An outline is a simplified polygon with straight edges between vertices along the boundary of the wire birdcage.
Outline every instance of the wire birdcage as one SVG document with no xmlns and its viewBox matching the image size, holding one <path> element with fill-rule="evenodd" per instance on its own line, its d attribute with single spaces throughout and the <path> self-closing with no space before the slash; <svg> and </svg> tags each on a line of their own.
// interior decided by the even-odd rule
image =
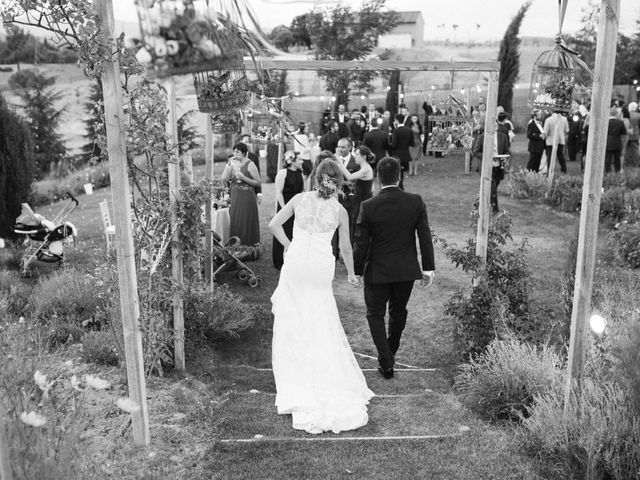
<svg viewBox="0 0 640 480">
<path fill-rule="evenodd" d="M 534 63 L 528 99 L 529 105 L 533 108 L 538 108 L 565 113 L 571 111 L 572 100 L 585 93 L 591 76 L 590 70 L 584 62 L 580 60 L 578 54 L 566 47 L 563 43 L 560 34 L 556 38 L 556 44 L 553 49 L 543 52 Z"/>
<path fill-rule="evenodd" d="M 235 111 L 231 111 L 226 113 L 210 114 L 210 120 L 213 133 L 221 134 L 224 133 L 238 133 L 240 126 L 240 121 L 239 114 Z"/>
<path fill-rule="evenodd" d="M 435 114 L 429 116 L 429 127 L 430 132 L 428 140 L 427 149 L 434 152 L 449 152 L 457 150 L 467 150 L 471 149 L 473 141 L 471 123 L 472 118 L 465 103 L 450 94 L 448 96 L 436 110 Z"/>
<path fill-rule="evenodd" d="M 227 69 L 223 65 L 222 68 L 217 70 L 211 70 L 204 72 L 193 73 L 194 85 L 197 99 L 198 107 L 201 112 L 208 112 L 214 114 L 222 114 L 231 110 L 237 110 L 246 106 L 249 101 L 249 85 L 244 67 Z M 238 52 L 241 66 L 242 57 L 240 52 Z"/>
<path fill-rule="evenodd" d="M 283 116 L 277 104 L 271 99 L 265 97 L 260 99 L 257 103 L 248 107 L 246 115 L 247 120 L 252 143 L 259 144 L 277 143 L 283 141 L 283 134 L 285 130 L 285 126 L 283 122 Z"/>
</svg>

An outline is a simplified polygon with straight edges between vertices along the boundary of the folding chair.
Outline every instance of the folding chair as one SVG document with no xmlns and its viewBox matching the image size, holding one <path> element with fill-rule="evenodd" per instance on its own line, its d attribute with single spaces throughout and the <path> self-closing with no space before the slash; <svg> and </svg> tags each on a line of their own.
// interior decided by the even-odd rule
<svg viewBox="0 0 640 480">
<path fill-rule="evenodd" d="M 115 236 L 115 226 L 111 222 L 107 201 L 103 199 L 99 204 L 102 217 L 105 236 L 107 248 L 110 248 L 111 242 L 111 236 Z"/>
</svg>

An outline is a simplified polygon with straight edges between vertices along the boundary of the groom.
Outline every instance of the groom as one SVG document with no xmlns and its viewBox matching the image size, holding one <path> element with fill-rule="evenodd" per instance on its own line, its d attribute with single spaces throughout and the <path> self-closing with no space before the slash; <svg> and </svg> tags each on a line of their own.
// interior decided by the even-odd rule
<svg viewBox="0 0 640 480">
<path fill-rule="evenodd" d="M 364 294 L 368 321 L 372 337 L 378 352 L 379 371 L 385 379 L 393 378 L 394 357 L 399 347 L 401 335 L 406 323 L 407 313 L 406 306 L 416 279 L 423 284 L 431 285 L 435 271 L 434 252 L 425 204 L 419 195 L 405 192 L 398 187 L 401 167 L 399 161 L 392 157 L 385 157 L 377 164 L 377 175 L 381 188 L 379 194 L 361 204 L 355 232 L 354 257 L 355 275 L 364 276 Z M 385 329 L 385 315 L 388 304 L 389 312 L 388 336 Z M 420 245 L 421 267 L 417 257 L 416 234 Z"/>
</svg>

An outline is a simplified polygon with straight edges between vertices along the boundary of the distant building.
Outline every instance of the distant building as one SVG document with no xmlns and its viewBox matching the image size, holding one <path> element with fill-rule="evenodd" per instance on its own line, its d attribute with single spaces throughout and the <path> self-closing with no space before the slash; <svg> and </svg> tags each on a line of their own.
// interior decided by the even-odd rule
<svg viewBox="0 0 640 480">
<path fill-rule="evenodd" d="M 378 47 L 383 48 L 410 48 L 423 45 L 424 37 L 424 20 L 420 11 L 402 11 L 397 13 L 399 18 L 397 26 L 387 34 L 378 37 Z"/>
</svg>

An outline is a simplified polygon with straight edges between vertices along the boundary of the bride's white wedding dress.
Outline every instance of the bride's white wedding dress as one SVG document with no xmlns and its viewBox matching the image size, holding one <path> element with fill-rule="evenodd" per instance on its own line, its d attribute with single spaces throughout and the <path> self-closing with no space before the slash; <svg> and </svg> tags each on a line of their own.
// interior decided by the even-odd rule
<svg viewBox="0 0 640 480">
<path fill-rule="evenodd" d="M 353 354 L 341 324 L 332 288 L 336 260 L 332 254 L 331 240 L 338 225 L 339 204 L 335 198 L 320 199 L 315 191 L 304 193 L 296 209 L 292 242 L 285 255 L 278 286 L 271 298 L 274 318 L 272 349 L 272 362 L 277 392 L 276 405 L 279 414 L 292 414 L 292 427 L 316 434 L 325 431 L 337 432 L 359 428 L 368 422 L 367 406 L 374 393 L 368 388 L 363 374 Z"/>
</svg>

